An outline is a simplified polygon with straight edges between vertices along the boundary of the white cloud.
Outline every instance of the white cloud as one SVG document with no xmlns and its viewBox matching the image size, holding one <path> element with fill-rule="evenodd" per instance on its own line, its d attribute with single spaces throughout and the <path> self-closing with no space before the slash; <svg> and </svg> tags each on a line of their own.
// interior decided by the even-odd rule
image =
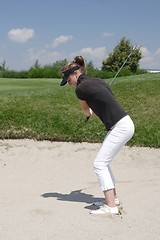
<svg viewBox="0 0 160 240">
<path fill-rule="evenodd" d="M 159 59 L 160 59 L 160 48 L 158 48 L 155 53 L 155 57 Z M 159 62 L 160 64 L 160 61 Z"/>
<path fill-rule="evenodd" d="M 93 58 L 96 58 L 101 59 L 103 57 L 106 52 L 106 48 L 104 47 L 99 47 L 94 49 L 87 47 L 89 48 L 83 48 L 81 51 L 82 54 L 86 54 Z"/>
<path fill-rule="evenodd" d="M 143 47 L 140 48 L 142 55 L 141 63 L 145 65 L 148 64 L 150 64 L 152 61 L 152 55 L 148 50 L 147 48 Z"/>
<path fill-rule="evenodd" d="M 11 40 L 17 42 L 24 43 L 28 41 L 29 39 L 33 38 L 35 33 L 33 29 L 21 28 L 23 29 L 18 28 L 16 29 L 12 29 L 8 32 L 8 36 L 10 39 Z"/>
<path fill-rule="evenodd" d="M 111 32 L 105 32 L 101 35 L 104 37 L 111 37 L 115 35 L 115 33 Z"/>
<path fill-rule="evenodd" d="M 63 44 L 67 42 L 72 40 L 73 38 L 73 36 L 67 36 L 61 35 L 61 36 L 55 39 L 53 40 L 55 41 L 53 41 L 51 46 L 54 48 L 61 44 Z"/>
<path fill-rule="evenodd" d="M 29 49 L 27 55 L 28 53 L 29 62 L 30 60 L 30 65 L 34 65 L 33 64 L 38 58 L 39 63 L 43 65 L 50 64 L 51 64 L 57 61 L 58 60 L 62 60 L 66 57 L 61 53 L 56 51 L 48 51 L 45 49 L 36 50 L 34 49 Z"/>
<path fill-rule="evenodd" d="M 149 50 L 145 47 L 140 47 L 140 51 L 141 51 L 143 57 L 146 57 L 150 55 L 150 54 Z"/>
<path fill-rule="evenodd" d="M 160 48 L 156 50 L 156 51 L 152 53 L 145 47 L 141 47 L 142 59 L 140 61 L 140 66 L 141 68 L 150 69 L 160 69 Z"/>
<path fill-rule="evenodd" d="M 86 48 L 82 48 L 79 52 L 75 52 L 70 55 L 73 57 L 75 57 L 77 55 L 81 55 L 88 61 L 86 62 L 92 61 L 94 65 L 94 67 L 98 68 L 102 67 L 102 61 L 107 57 L 106 54 L 106 47 L 100 47 L 92 49 L 93 48 L 88 47 Z"/>
</svg>

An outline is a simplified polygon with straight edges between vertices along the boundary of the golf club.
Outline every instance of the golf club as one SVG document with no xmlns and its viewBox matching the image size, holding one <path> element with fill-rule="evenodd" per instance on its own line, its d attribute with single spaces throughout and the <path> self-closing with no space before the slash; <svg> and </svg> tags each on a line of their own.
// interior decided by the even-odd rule
<svg viewBox="0 0 160 240">
<path fill-rule="evenodd" d="M 134 47 L 133 49 L 127 57 L 126 59 L 119 69 L 114 77 L 109 84 L 110 87 L 111 85 L 114 81 L 117 76 L 126 63 L 130 57 L 133 53 L 134 51 Z"/>
<path fill-rule="evenodd" d="M 122 69 L 130 57 L 133 53 L 134 51 L 134 47 L 127 57 L 124 62 L 119 69 L 109 84 L 110 87 L 111 85 L 114 81 L 119 73 Z M 90 117 L 91 116 L 85 118 L 85 122 L 89 122 L 88 121 Z"/>
</svg>

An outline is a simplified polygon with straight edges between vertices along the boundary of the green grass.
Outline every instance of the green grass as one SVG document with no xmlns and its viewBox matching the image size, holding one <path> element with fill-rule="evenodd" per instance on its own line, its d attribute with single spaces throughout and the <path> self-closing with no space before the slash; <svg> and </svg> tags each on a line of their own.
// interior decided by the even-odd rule
<svg viewBox="0 0 160 240">
<path fill-rule="evenodd" d="M 74 88 L 67 86 L 61 88 L 59 85 L 60 80 L 56 79 L 0 79 L 0 139 L 20 139 L 25 138 L 41 140 L 62 141 L 66 141 L 79 142 L 83 141 L 92 142 L 101 142 L 106 134 L 104 127 L 100 121 L 96 116 L 92 117 L 87 123 L 84 123 L 84 118 L 77 99 L 74 92 Z M 111 87 L 115 95 L 121 104 L 130 115 L 135 123 L 136 131 L 134 136 L 127 145 L 154 147 L 159 149 L 160 145 L 160 109 L 159 105 L 160 101 L 160 73 L 155 74 L 146 74 L 127 77 L 117 78 Z M 106 81 L 110 83 L 110 79 Z"/>
</svg>

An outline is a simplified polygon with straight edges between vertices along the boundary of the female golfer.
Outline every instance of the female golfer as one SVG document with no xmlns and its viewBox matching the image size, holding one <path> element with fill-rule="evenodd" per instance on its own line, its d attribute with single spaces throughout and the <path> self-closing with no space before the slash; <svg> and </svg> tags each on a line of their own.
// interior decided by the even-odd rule
<svg viewBox="0 0 160 240">
<path fill-rule="evenodd" d="M 134 125 L 130 117 L 124 109 L 123 109 L 115 98 L 111 90 L 108 85 L 104 80 L 97 78 L 93 78 L 86 75 L 86 64 L 84 58 L 81 56 L 76 56 L 73 61 L 66 64 L 62 70 L 63 79 L 60 84 L 62 86 L 68 82 L 69 85 L 75 86 L 75 91 L 76 95 L 80 102 L 81 107 L 87 120 L 88 120 L 94 112 L 100 119 L 104 125 L 107 131 L 107 134 L 97 155 L 94 162 L 94 169 L 99 181 L 100 187 L 104 194 L 105 199 L 105 203 L 96 210 L 91 211 L 92 214 L 104 214 L 109 213 L 114 214 L 118 214 L 118 210 L 119 200 L 116 194 L 115 181 L 110 165 L 110 163 L 113 158 L 118 152 L 132 137 L 134 133 Z"/>
</svg>

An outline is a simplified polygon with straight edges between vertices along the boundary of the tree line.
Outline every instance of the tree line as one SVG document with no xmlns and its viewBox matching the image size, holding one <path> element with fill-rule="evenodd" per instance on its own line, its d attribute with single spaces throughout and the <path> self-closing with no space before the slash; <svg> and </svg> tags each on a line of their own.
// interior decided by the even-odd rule
<svg viewBox="0 0 160 240">
<path fill-rule="evenodd" d="M 142 55 L 140 51 L 140 47 L 132 45 L 131 41 L 123 37 L 114 49 L 113 52 L 109 54 L 107 58 L 103 60 L 101 69 L 99 69 L 95 68 L 92 62 L 93 61 L 88 62 L 87 66 L 87 74 L 94 77 L 104 78 L 102 79 L 112 78 L 115 74 L 118 71 L 125 61 L 126 59 L 128 60 L 126 62 L 123 68 L 120 72 L 118 76 L 127 76 L 131 75 L 144 73 L 147 72 L 143 69 L 139 69 L 139 62 L 142 57 Z M 55 63 L 42 66 L 39 63 L 38 59 L 37 59 L 34 64 L 34 65 L 29 68 L 29 70 L 18 71 L 10 70 L 6 67 L 6 62 L 4 61 L 0 66 L 0 77 L 5 78 L 61 78 L 61 71 L 60 71 L 67 61 L 67 59 L 56 61 Z M 127 59 L 127 57 L 131 54 L 129 53 L 132 53 L 132 55 Z"/>
</svg>

